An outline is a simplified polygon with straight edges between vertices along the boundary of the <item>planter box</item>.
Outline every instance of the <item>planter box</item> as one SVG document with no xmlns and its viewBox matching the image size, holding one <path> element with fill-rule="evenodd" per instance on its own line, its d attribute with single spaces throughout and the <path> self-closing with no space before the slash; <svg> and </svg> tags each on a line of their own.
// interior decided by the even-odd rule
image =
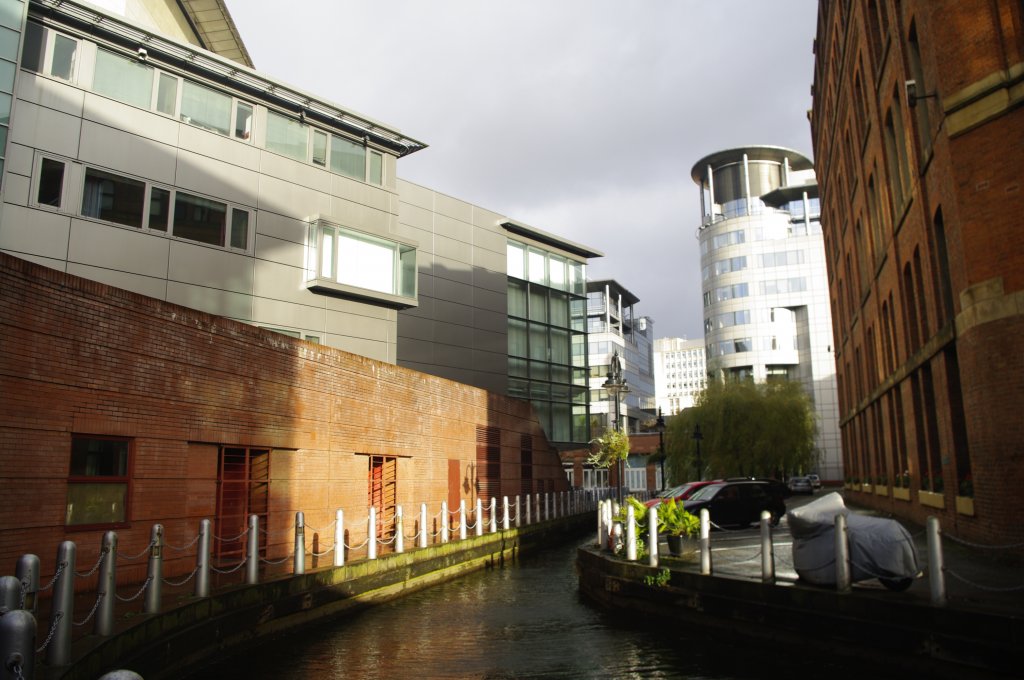
<svg viewBox="0 0 1024 680">
<path fill-rule="evenodd" d="M 670 554 L 675 557 L 685 560 L 693 560 L 700 556 L 700 542 L 699 538 L 668 535 L 666 538 Z"/>
<path fill-rule="evenodd" d="M 940 509 L 944 509 L 945 507 L 944 494 L 925 491 L 918 491 L 918 499 L 921 505 L 932 507 Z"/>
<path fill-rule="evenodd" d="M 889 486 L 877 485 L 874 488 L 874 494 L 882 496 L 887 496 L 889 493 Z"/>
<path fill-rule="evenodd" d="M 973 516 L 975 515 L 974 508 L 974 501 L 973 497 L 957 496 L 955 497 L 956 505 L 956 510 L 958 514 Z"/>
<path fill-rule="evenodd" d="M 893 489 L 893 497 L 899 500 L 910 501 L 910 492 L 909 488 L 895 487 Z"/>
</svg>

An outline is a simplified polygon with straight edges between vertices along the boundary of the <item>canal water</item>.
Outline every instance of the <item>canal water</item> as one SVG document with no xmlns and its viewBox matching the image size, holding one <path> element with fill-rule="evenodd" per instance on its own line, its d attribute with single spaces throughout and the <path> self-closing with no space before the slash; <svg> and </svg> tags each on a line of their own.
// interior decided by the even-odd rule
<svg viewBox="0 0 1024 680">
<path fill-rule="evenodd" d="M 314 626 L 268 641 L 240 656 L 222 659 L 196 671 L 191 680 L 238 678 L 340 679 L 414 679 L 613 678 L 717 679 L 846 676 L 841 666 L 812 659 L 800 649 L 766 647 L 719 634 L 713 638 L 695 626 L 683 628 L 605 612 L 580 599 L 575 568 L 576 544 L 569 544 L 498 567 L 481 571 L 329 623 Z"/>
</svg>

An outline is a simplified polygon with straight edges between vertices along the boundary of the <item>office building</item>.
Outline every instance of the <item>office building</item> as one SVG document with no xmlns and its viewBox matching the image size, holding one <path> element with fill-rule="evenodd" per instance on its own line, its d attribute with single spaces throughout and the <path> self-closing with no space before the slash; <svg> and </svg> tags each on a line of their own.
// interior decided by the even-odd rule
<svg viewBox="0 0 1024 680">
<path fill-rule="evenodd" d="M 685 338 L 659 338 L 654 341 L 654 367 L 656 400 L 657 406 L 664 416 L 674 415 L 687 408 L 694 406 L 696 396 L 707 386 L 707 377 L 705 345 L 703 340 L 689 340 Z"/>
<path fill-rule="evenodd" d="M 803 384 L 812 401 L 817 423 L 815 471 L 825 480 L 842 480 L 832 333 L 825 262 L 818 206 L 818 190 L 810 160 L 796 151 L 772 146 L 750 146 L 715 152 L 695 163 L 690 174 L 700 189 L 702 212 L 698 235 L 700 240 L 706 360 L 710 380 L 798 381 Z"/>
</svg>

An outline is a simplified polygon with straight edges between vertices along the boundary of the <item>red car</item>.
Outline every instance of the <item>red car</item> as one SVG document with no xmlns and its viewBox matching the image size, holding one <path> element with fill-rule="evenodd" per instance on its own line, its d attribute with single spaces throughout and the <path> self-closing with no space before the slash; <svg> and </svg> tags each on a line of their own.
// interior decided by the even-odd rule
<svg viewBox="0 0 1024 680">
<path fill-rule="evenodd" d="M 678 502 L 684 501 L 701 488 L 705 486 L 723 481 L 724 480 L 705 480 L 690 482 L 665 490 L 652 499 L 645 503 L 645 507 L 653 507 L 670 498 L 674 498 Z"/>
</svg>

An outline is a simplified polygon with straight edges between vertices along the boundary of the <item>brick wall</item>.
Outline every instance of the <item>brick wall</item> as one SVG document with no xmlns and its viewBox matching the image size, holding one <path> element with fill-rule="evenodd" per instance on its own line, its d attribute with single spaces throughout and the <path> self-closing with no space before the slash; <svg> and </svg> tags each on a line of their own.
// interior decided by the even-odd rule
<svg viewBox="0 0 1024 680">
<path fill-rule="evenodd" d="M 449 460 L 459 461 L 459 497 L 475 504 L 478 427 L 491 427 L 500 433 L 503 495 L 567 489 L 561 463 L 525 402 L 109 287 L 0 254 L 0 486 L 6 495 L 0 511 L 0 573 L 13 573 L 16 559 L 26 552 L 40 555 L 43 574 L 52 573 L 57 544 L 67 538 L 78 543 L 80 570 L 95 562 L 104 529 L 70 530 L 64 526 L 72 434 L 130 437 L 131 444 L 129 524 L 118 531 L 121 552 L 135 554 L 147 545 L 152 523 L 163 523 L 168 543 L 181 546 L 194 536 L 201 518 L 213 518 L 217 508 L 218 454 L 222 446 L 270 449 L 269 555 L 289 553 L 294 512 L 302 509 L 310 526 L 328 527 L 337 508 L 345 509 L 352 541 L 363 540 L 368 503 L 368 455 L 397 457 L 397 502 L 405 507 L 407 535 L 423 501 L 433 515 L 449 497 Z M 520 488 L 520 446 L 523 433 L 533 439 L 532 489 Z M 168 564 L 168 575 L 190 571 L 192 557 Z M 137 579 L 140 568 L 120 568 L 119 580 Z M 320 546 L 334 543 L 327 535 Z"/>
</svg>

